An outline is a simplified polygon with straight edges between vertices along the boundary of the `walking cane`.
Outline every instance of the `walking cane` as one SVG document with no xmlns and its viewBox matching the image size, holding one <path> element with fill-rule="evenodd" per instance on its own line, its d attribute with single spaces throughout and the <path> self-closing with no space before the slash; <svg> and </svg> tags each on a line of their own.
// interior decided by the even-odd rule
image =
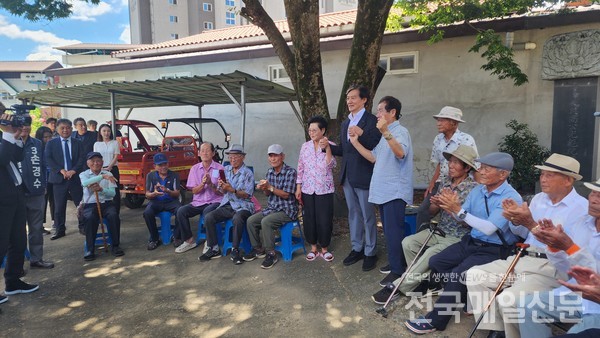
<svg viewBox="0 0 600 338">
<path fill-rule="evenodd" d="M 508 268 L 502 279 L 494 292 L 491 298 L 483 310 L 481 315 L 478 319 L 470 333 L 468 337 L 471 338 L 482 320 L 485 314 L 489 309 L 494 301 L 496 296 L 498 295 L 507 279 L 514 269 L 518 261 L 525 251 L 530 245 L 522 243 L 518 243 L 515 245 L 519 248 L 516 254 L 516 256 L 511 263 Z"/>
<path fill-rule="evenodd" d="M 97 208 L 99 217 L 101 230 L 102 234 L 104 250 L 106 252 L 108 252 L 107 242 L 106 238 L 105 231 L 103 223 L 103 218 L 101 210 L 101 206 L 99 200 L 98 192 L 96 191 L 95 190 L 95 195 Z"/>
<path fill-rule="evenodd" d="M 398 289 L 416 262 L 420 257 L 420 256 L 425 249 L 428 243 L 432 236 L 436 233 L 445 238 L 445 233 L 437 227 L 437 222 L 431 222 L 430 227 L 429 233 L 423 244 L 420 249 L 417 253 L 414 259 L 413 259 L 400 278 L 399 281 L 388 298 L 384 305 L 380 308 L 375 311 L 380 314 L 385 318 L 389 317 L 386 308 L 391 300 Z"/>
</svg>

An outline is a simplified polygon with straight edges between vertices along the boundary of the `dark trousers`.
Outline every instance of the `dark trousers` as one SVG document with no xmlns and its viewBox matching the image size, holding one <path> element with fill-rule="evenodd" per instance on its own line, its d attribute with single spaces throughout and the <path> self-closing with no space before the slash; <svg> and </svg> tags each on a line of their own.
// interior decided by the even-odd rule
<svg viewBox="0 0 600 338">
<path fill-rule="evenodd" d="M 391 272 L 401 276 L 404 273 L 406 268 L 406 261 L 402 247 L 402 241 L 405 236 L 405 229 L 404 225 L 406 202 L 401 199 L 395 199 L 379 206 L 380 216 L 382 221 L 388 256 L 388 263 L 390 264 Z"/>
<path fill-rule="evenodd" d="M 98 213 L 98 208 L 96 203 L 88 203 L 84 205 L 83 212 L 84 226 L 87 248 L 93 252 L 95 245 L 96 235 L 98 231 L 99 223 L 101 220 Z M 111 201 L 107 201 L 100 204 L 100 207 L 103 218 L 106 218 L 108 223 L 107 227 L 110 233 L 113 247 L 116 247 L 120 245 L 120 219 L 113 202 Z"/>
<path fill-rule="evenodd" d="M 168 202 L 164 202 L 155 200 L 150 200 L 146 208 L 143 213 L 143 217 L 144 219 L 150 234 L 150 240 L 155 242 L 159 240 L 158 230 L 155 216 L 160 212 L 167 211 L 175 215 L 176 215 L 177 211 L 181 206 L 180 202 L 177 200 L 173 200 Z M 176 229 L 177 227 L 177 218 L 176 220 Z"/>
<path fill-rule="evenodd" d="M 416 223 L 416 227 L 418 231 L 423 223 L 428 223 L 431 221 L 432 216 L 429 211 L 430 205 L 431 205 L 430 198 L 438 192 L 440 184 L 440 182 L 436 182 L 431 192 L 424 199 L 417 210 Z"/>
<path fill-rule="evenodd" d="M 486 264 L 500 258 L 500 246 L 492 244 L 489 245 L 476 241 L 468 233 L 457 243 L 450 246 L 444 250 L 430 258 L 429 265 L 432 270 L 432 275 L 437 275 L 445 281 L 444 291 L 434 305 L 434 309 L 425 316 L 430 319 L 433 326 L 438 330 L 444 330 L 453 315 L 453 311 L 461 304 L 466 304 L 467 300 L 467 290 L 465 278 L 465 272 L 473 266 Z"/>
<path fill-rule="evenodd" d="M 303 210 L 303 219 L 304 233 L 309 244 L 314 245 L 318 244 L 322 247 L 326 248 L 329 247 L 331 241 L 333 224 L 333 193 L 321 195 L 312 194 L 310 195 L 302 193 Z"/>
<path fill-rule="evenodd" d="M 233 228 L 233 235 L 232 248 L 238 248 L 243 234 L 243 231 L 246 226 L 246 220 L 251 216 L 251 212 L 247 210 L 240 210 L 236 212 L 229 203 L 219 207 L 210 212 L 205 215 L 205 221 L 204 225 L 206 230 L 207 238 L 207 243 L 210 249 L 218 245 L 217 241 L 216 224 L 232 218 Z M 228 237 L 228 234 L 224 235 Z"/>
<path fill-rule="evenodd" d="M 219 205 L 219 203 L 206 204 L 198 206 L 193 206 L 191 203 L 181 207 L 177 211 L 176 220 L 177 218 L 177 227 L 174 233 L 174 238 L 186 241 L 190 239 L 193 236 L 189 220 L 189 218 L 202 214 L 206 219 L 206 214 L 216 209 Z"/>
<path fill-rule="evenodd" d="M 67 198 L 69 193 L 75 206 L 78 206 L 82 199 L 83 193 L 82 187 L 79 178 L 72 178 L 59 184 L 53 184 L 54 202 L 55 207 L 54 218 L 54 225 L 53 227 L 57 233 L 64 233 L 66 230 L 65 221 L 66 223 L 66 218 Z M 83 227 L 83 221 L 78 219 L 80 228 Z"/>
<path fill-rule="evenodd" d="M 115 195 L 113 199 L 115 209 L 116 209 L 117 214 L 120 214 L 121 200 L 121 195 L 119 187 L 119 185 L 117 182 L 117 186 L 115 189 L 116 194 Z M 113 166 L 110 172 L 114 176 L 118 183 L 120 180 L 120 175 L 119 170 L 117 166 Z"/>
<path fill-rule="evenodd" d="M 54 221 L 54 213 L 55 209 L 54 205 L 53 184 L 49 183 L 48 182 L 46 188 L 45 201 L 43 219 L 43 223 L 46 223 L 46 220 L 47 208 L 49 204 L 50 210 L 51 220 Z"/>
<path fill-rule="evenodd" d="M 23 270 L 24 258 L 25 249 L 27 245 L 26 222 L 26 203 L 23 189 L 19 188 L 16 196 L 13 195 L 14 203 L 4 203 L 0 204 L 0 263 L 4 260 L 6 254 L 7 260 L 4 273 L 5 282 L 7 286 L 19 279 Z"/>
</svg>

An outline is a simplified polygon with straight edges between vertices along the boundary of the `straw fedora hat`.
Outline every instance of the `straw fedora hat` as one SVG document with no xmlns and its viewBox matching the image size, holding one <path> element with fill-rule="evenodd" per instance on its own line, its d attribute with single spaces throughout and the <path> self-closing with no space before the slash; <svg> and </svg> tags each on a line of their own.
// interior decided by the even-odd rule
<svg viewBox="0 0 600 338">
<path fill-rule="evenodd" d="M 477 170 L 475 163 L 475 159 L 479 156 L 476 152 L 472 147 L 464 145 L 459 145 L 459 147 L 452 152 L 448 152 L 444 151 L 443 156 L 448 160 L 450 160 L 451 156 L 454 156 L 475 170 Z"/>
<path fill-rule="evenodd" d="M 557 172 L 574 178 L 578 181 L 582 179 L 582 177 L 579 173 L 580 167 L 580 163 L 575 159 L 571 157 L 555 153 L 554 153 L 541 165 L 535 165 L 535 167 L 539 169 L 548 171 Z"/>
<path fill-rule="evenodd" d="M 592 190 L 600 192 L 600 178 L 598 181 L 594 182 L 584 182 L 584 185 L 588 188 Z"/>
</svg>

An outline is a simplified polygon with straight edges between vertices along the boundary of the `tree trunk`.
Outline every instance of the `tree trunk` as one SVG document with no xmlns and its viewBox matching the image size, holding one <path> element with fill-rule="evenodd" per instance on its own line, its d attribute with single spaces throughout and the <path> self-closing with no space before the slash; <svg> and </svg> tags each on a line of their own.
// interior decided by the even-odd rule
<svg viewBox="0 0 600 338">
<path fill-rule="evenodd" d="M 370 91 L 371 97 L 367 105 L 367 110 L 371 110 L 374 96 L 379 83 L 375 80 L 378 70 L 382 41 L 387 19 L 393 0 L 359 0 L 354 35 L 347 69 L 342 92 L 340 96 L 336 118 L 339 121 L 343 121 L 347 113 L 345 89 L 354 84 L 358 84 L 366 86 Z"/>
</svg>

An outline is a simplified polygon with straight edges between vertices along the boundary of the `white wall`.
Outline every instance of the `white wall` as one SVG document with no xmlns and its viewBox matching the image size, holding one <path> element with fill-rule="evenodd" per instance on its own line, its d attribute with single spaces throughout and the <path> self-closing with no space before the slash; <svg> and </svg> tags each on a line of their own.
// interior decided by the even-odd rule
<svg viewBox="0 0 600 338">
<path fill-rule="evenodd" d="M 504 126 L 509 120 L 514 118 L 529 125 L 533 132 L 537 134 L 542 145 L 549 147 L 551 139 L 553 92 L 553 82 L 541 80 L 541 58 L 544 42 L 553 35 L 586 29 L 600 28 L 600 24 L 582 25 L 530 31 L 515 32 L 515 43 L 532 42 L 537 43 L 537 49 L 530 51 L 516 51 L 516 59 L 529 77 L 529 83 L 516 88 L 510 80 L 500 80 L 479 68 L 486 61 L 468 50 L 474 41 L 474 37 L 451 38 L 434 45 L 418 42 L 383 46 L 382 54 L 419 50 L 419 73 L 406 75 L 386 75 L 374 99 L 376 103 L 383 95 L 392 95 L 400 99 L 403 105 L 401 124 L 407 127 L 411 134 L 415 157 L 415 186 L 423 186 L 428 180 L 433 170 L 429 162 L 432 141 L 437 132 L 432 115 L 437 114 L 443 106 L 450 105 L 462 108 L 467 123 L 461 125 L 460 129 L 472 135 L 476 141 L 481 155 L 496 150 L 501 137 L 510 131 Z M 247 104 L 246 149 L 248 153 L 247 163 L 256 167 L 257 178 L 263 176 L 268 166 L 265 151 L 271 143 L 281 143 L 286 150 L 288 164 L 296 167 L 299 148 L 304 140 L 303 131 L 288 103 Z M 127 81 L 159 78 L 162 73 L 189 72 L 193 75 L 229 73 L 238 70 L 266 79 L 268 65 L 279 64 L 278 57 L 258 59 L 234 61 L 113 73 L 64 76 L 60 79 L 69 85 L 95 82 L 97 78 L 125 77 Z M 348 51 L 323 52 L 324 81 L 331 115 L 335 115 L 348 57 Z M 207 106 L 203 108 L 203 116 L 220 119 L 231 134 L 233 141 L 237 143 L 240 138 L 240 115 L 236 107 L 232 104 L 220 106 Z M 129 119 L 141 119 L 153 122 L 168 115 L 174 117 L 197 116 L 197 109 L 193 107 L 176 107 L 139 110 L 133 112 Z M 88 117 L 101 121 L 109 119 L 109 113 L 92 112 Z M 69 111 L 66 115 L 74 119 L 82 113 Z"/>
</svg>

